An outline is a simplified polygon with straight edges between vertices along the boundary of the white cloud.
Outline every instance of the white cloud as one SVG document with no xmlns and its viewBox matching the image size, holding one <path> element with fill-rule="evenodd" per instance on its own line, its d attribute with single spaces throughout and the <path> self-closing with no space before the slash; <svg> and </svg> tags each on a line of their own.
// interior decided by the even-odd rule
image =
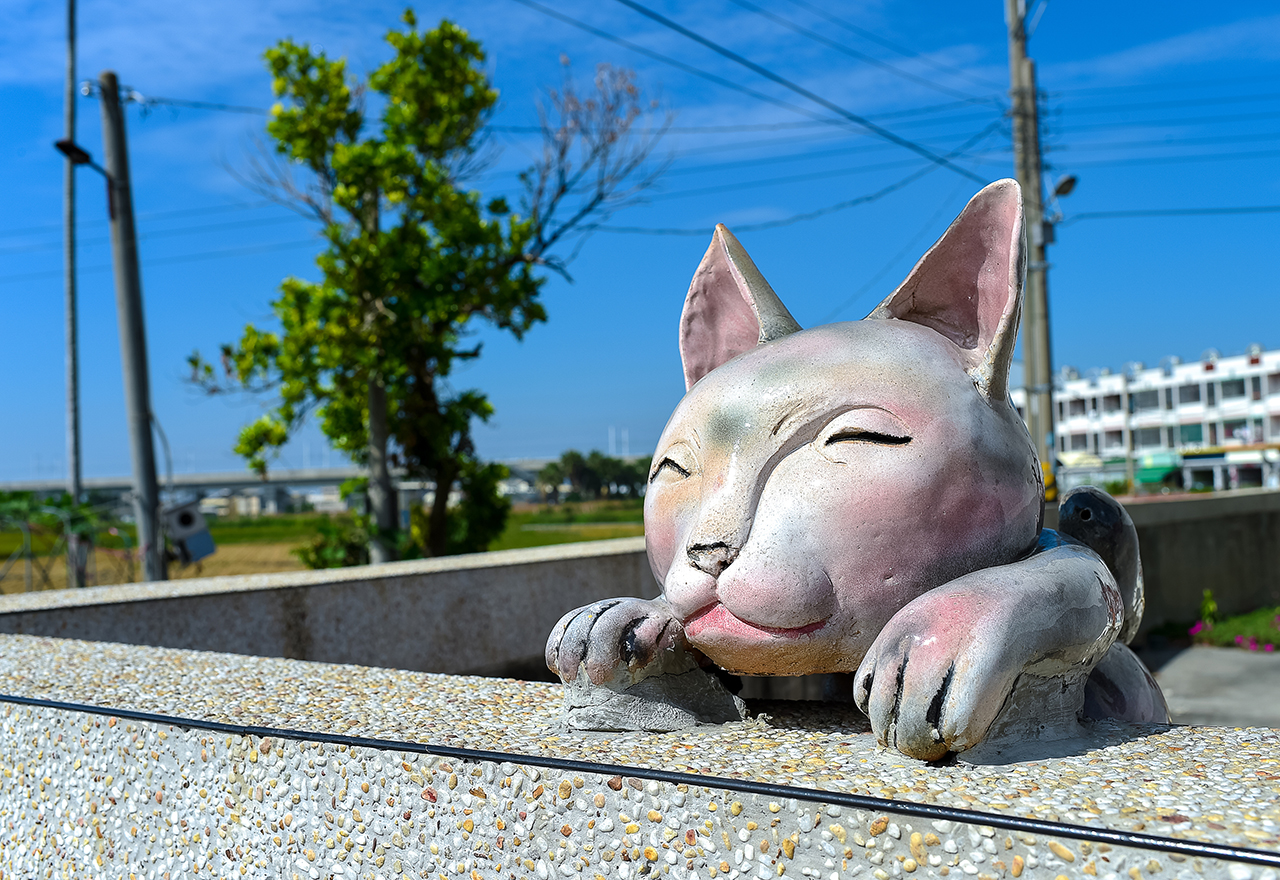
<svg viewBox="0 0 1280 880">
<path fill-rule="evenodd" d="M 1224 24 L 1136 46 L 1089 60 L 1051 66 L 1056 80 L 1130 82 L 1154 73 L 1165 72 L 1175 68 L 1220 61 L 1242 62 L 1247 60 L 1274 61 L 1280 58 L 1280 15 L 1272 15 Z"/>
</svg>

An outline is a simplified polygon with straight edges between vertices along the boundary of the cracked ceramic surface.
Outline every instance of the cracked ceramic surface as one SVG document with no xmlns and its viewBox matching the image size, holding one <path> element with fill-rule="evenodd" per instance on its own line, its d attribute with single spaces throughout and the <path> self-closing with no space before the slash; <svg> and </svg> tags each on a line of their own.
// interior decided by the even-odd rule
<svg viewBox="0 0 1280 880">
<path fill-rule="evenodd" d="M 691 651 L 726 671 L 765 676 L 856 672 L 853 695 L 881 742 L 916 758 L 936 759 L 995 741 L 1076 737 L 1081 712 L 1132 721 L 1168 720 L 1159 689 L 1118 637 L 1135 633 L 1143 604 L 1136 533 L 1119 505 L 1101 493 L 1075 499 L 1061 532 L 1043 529 L 1043 485 L 1034 447 L 1008 395 L 1008 377 L 1018 329 L 1025 258 L 1021 193 L 1008 179 L 980 191 L 899 287 L 864 320 L 801 330 L 729 230 L 719 226 L 687 295 L 679 339 L 688 389 L 658 443 L 645 502 L 646 550 L 664 594 L 658 599 L 601 601 L 565 615 L 548 639 L 547 664 L 566 681 L 617 682 L 621 673 L 638 682 L 671 651 Z"/>
</svg>

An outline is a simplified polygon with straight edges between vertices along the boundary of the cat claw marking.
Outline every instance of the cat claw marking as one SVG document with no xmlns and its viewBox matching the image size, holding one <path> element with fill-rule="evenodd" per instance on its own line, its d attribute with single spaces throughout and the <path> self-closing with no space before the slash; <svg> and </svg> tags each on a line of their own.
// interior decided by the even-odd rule
<svg viewBox="0 0 1280 880">
<path fill-rule="evenodd" d="M 687 392 L 659 439 L 645 497 L 646 550 L 663 597 L 604 601 L 565 615 L 548 640 L 547 665 L 566 682 L 609 687 L 638 701 L 657 691 L 655 676 L 710 663 L 729 673 L 772 675 L 856 672 L 851 692 L 880 742 L 913 757 L 932 760 L 1007 735 L 1018 717 L 1036 722 L 1035 736 L 1067 735 L 1080 716 L 1166 721 L 1162 695 L 1125 644 L 1136 632 L 1144 604 L 1136 532 L 1122 507 L 1099 490 L 1075 490 L 1062 500 L 1060 532 L 1044 529 L 1041 467 L 1024 425 L 1010 402 L 1008 378 L 1019 324 L 1025 256 L 1021 194 L 1016 182 L 1004 179 L 980 191 L 898 287 L 863 320 L 802 330 L 731 232 L 719 225 L 688 290 L 678 331 Z"/>
</svg>

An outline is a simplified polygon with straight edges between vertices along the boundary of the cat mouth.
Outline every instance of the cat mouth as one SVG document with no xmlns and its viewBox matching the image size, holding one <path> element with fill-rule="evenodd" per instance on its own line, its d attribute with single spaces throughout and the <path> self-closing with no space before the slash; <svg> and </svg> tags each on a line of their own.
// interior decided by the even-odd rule
<svg viewBox="0 0 1280 880">
<path fill-rule="evenodd" d="M 723 603 L 716 601 L 697 611 L 684 622 L 683 627 L 687 636 L 692 639 L 696 639 L 701 635 L 714 631 L 747 638 L 759 638 L 768 636 L 784 638 L 798 638 L 815 632 L 823 628 L 830 618 L 826 618 L 800 627 L 790 628 L 773 627 L 749 622 L 734 615 Z"/>
</svg>

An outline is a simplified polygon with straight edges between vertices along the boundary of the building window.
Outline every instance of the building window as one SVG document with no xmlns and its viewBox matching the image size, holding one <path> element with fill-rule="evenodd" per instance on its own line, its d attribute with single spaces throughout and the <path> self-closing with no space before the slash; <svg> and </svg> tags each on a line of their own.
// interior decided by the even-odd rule
<svg viewBox="0 0 1280 880">
<path fill-rule="evenodd" d="M 1121 396 L 1117 394 L 1115 395 L 1107 395 L 1103 397 L 1103 413 L 1111 413 L 1120 412 L 1122 407 Z M 1277 374 L 1278 383 L 1280 383 L 1280 374 Z"/>
<path fill-rule="evenodd" d="M 1159 409 L 1159 390 L 1151 389 L 1136 392 L 1131 395 L 1133 402 L 1134 412 Z"/>
<path fill-rule="evenodd" d="M 1280 394 L 1280 373 L 1273 373 L 1268 376 L 1268 395 Z"/>
<path fill-rule="evenodd" d="M 1165 398 L 1165 403 L 1164 408 L 1167 410 L 1172 410 L 1174 406 L 1173 403 L 1173 388 L 1166 388 L 1164 396 Z"/>
<path fill-rule="evenodd" d="M 1123 448 L 1123 432 L 1119 430 L 1113 430 L 1111 431 L 1106 431 L 1104 435 L 1104 449 L 1119 449 Z"/>
<path fill-rule="evenodd" d="M 1247 442 L 1249 437 L 1249 431 L 1248 424 L 1246 419 L 1232 419 L 1223 421 L 1223 433 L 1225 439 L 1232 439 Z"/>
<path fill-rule="evenodd" d="M 1262 399 L 1261 376 L 1255 376 L 1251 378 L 1251 396 L 1253 401 L 1259 401 Z"/>
<path fill-rule="evenodd" d="M 1088 447 L 1088 441 L 1087 434 L 1081 433 L 1079 434 L 1072 434 L 1070 437 L 1070 451 L 1086 451 Z"/>
<path fill-rule="evenodd" d="M 1224 401 L 1230 399 L 1245 397 L 1245 385 L 1243 377 L 1238 379 L 1229 379 L 1221 381 L 1221 393 Z"/>
<path fill-rule="evenodd" d="M 1214 446 L 1218 445 L 1218 428 L 1216 423 L 1211 423 L 1209 426 L 1209 445 Z"/>
<path fill-rule="evenodd" d="M 1162 428 L 1141 428 L 1134 431 L 1135 439 L 1135 446 L 1140 449 L 1145 448 L 1159 447 L 1163 445 Z"/>
<path fill-rule="evenodd" d="M 1179 404 L 1197 403 L 1201 400 L 1200 387 L 1198 384 L 1188 384 L 1179 387 L 1178 394 Z"/>
<path fill-rule="evenodd" d="M 1058 413 L 1059 421 L 1065 421 L 1066 417 L 1066 403 L 1063 401 L 1058 401 Z"/>
<path fill-rule="evenodd" d="M 1179 440 L 1182 445 L 1198 445 L 1203 443 L 1204 430 L 1202 424 L 1188 424 L 1180 426 L 1179 433 Z"/>
<path fill-rule="evenodd" d="M 1085 401 L 1082 399 L 1073 399 L 1069 401 L 1069 415 L 1073 417 L 1085 415 Z"/>
<path fill-rule="evenodd" d="M 1207 404 L 1210 408 L 1216 405 L 1216 384 L 1211 382 L 1206 384 Z"/>
</svg>

